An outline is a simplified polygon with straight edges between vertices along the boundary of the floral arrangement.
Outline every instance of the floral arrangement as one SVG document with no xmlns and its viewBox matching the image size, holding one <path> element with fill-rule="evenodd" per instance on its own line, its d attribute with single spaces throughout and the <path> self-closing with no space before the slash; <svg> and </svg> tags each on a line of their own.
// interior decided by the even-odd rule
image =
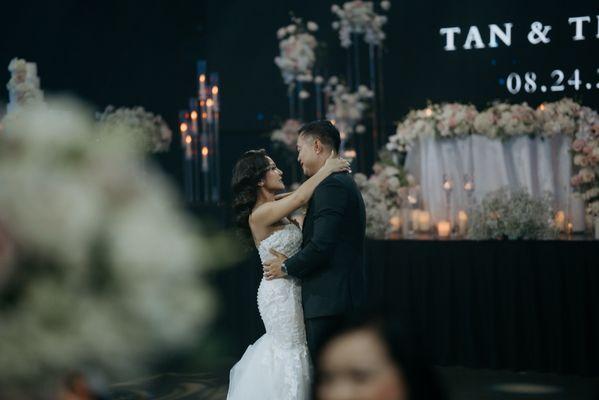
<svg viewBox="0 0 599 400">
<path fill-rule="evenodd" d="M 537 110 L 537 117 L 540 125 L 539 130 L 546 136 L 553 136 L 557 134 L 564 134 L 568 136 L 572 136 L 576 133 L 581 105 L 568 98 L 564 98 L 556 102 L 542 104 Z"/>
<path fill-rule="evenodd" d="M 184 215 L 174 191 L 163 176 L 145 166 L 141 155 L 120 134 L 109 135 L 102 141 L 95 140 L 98 130 L 106 130 L 108 125 L 99 126 L 88 111 L 77 105 L 49 103 L 47 107 L 27 108 L 22 116 L 3 122 L 5 128 L 0 138 L 0 237 L 0 384 L 0 390 L 34 390 L 70 370 L 85 367 L 99 368 L 110 374 L 138 374 L 151 357 L 196 341 L 213 312 L 213 298 L 202 276 L 214 248 L 201 234 L 188 216 Z"/>
<path fill-rule="evenodd" d="M 302 125 L 301 122 L 295 119 L 287 119 L 282 126 L 282 127 L 273 131 L 270 136 L 271 140 L 275 146 L 282 147 L 286 150 L 293 152 L 295 152 L 297 143 L 299 129 L 300 129 Z"/>
<path fill-rule="evenodd" d="M 397 214 L 402 207 L 408 194 L 409 187 L 414 186 L 415 182 L 413 177 L 405 172 L 403 168 L 388 162 L 377 162 L 373 167 L 373 174 L 369 177 L 360 173 L 353 175 L 356 183 L 362 194 L 365 203 L 366 213 L 366 236 L 374 238 L 383 238 L 387 237 L 391 230 L 389 221 L 392 216 Z"/>
<path fill-rule="evenodd" d="M 7 85 L 10 99 L 9 110 L 19 107 L 43 102 L 43 94 L 40 88 L 40 83 L 37 74 L 37 69 L 35 63 L 28 63 L 23 59 L 13 58 L 9 64 L 8 69 L 11 74 L 11 78 Z"/>
<path fill-rule="evenodd" d="M 479 205 L 475 207 L 470 217 L 471 221 L 469 232 L 469 238 L 475 240 L 497 239 L 506 238 L 511 240 L 522 239 L 551 239 L 557 237 L 558 231 L 553 222 L 553 213 L 550 198 L 546 197 L 540 199 L 534 198 L 524 190 L 517 190 L 511 193 L 505 187 L 487 194 Z"/>
<path fill-rule="evenodd" d="M 499 138 L 503 139 L 519 135 L 528 135 L 538 131 L 538 124 L 534 109 L 530 107 L 527 103 L 517 104 L 500 103 L 496 102 L 490 107 L 476 115 L 474 122 L 474 132 L 485 136 L 492 139 Z"/>
<path fill-rule="evenodd" d="M 364 34 L 364 41 L 369 44 L 376 45 L 381 45 L 386 36 L 382 29 L 387 21 L 387 17 L 376 13 L 374 9 L 374 3 L 370 1 L 355 0 L 344 3 L 341 7 L 337 5 L 331 6 L 331 11 L 338 17 L 338 21 L 332 22 L 333 29 L 338 30 L 342 47 L 347 48 L 351 46 L 352 42 L 351 36 L 353 33 L 358 34 Z M 381 1 L 381 8 L 386 11 L 391 7 L 390 1 Z"/>
<path fill-rule="evenodd" d="M 103 113 L 97 115 L 100 125 L 100 135 L 112 134 L 123 135 L 143 151 L 151 153 L 158 153 L 168 151 L 172 138 L 172 132 L 164 121 L 161 116 L 152 113 L 147 111 L 142 107 L 127 108 L 123 107 L 116 109 L 112 106 L 108 106 Z"/>
<path fill-rule="evenodd" d="M 277 35 L 279 42 L 280 55 L 274 59 L 275 64 L 280 68 L 285 84 L 289 85 L 296 81 L 301 82 L 309 82 L 313 80 L 312 71 L 316 58 L 315 51 L 318 45 L 317 41 L 311 32 L 316 32 L 319 26 L 314 22 L 310 21 L 304 26 L 302 19 L 293 17 L 290 25 L 281 28 L 277 31 Z"/>
<path fill-rule="evenodd" d="M 599 114 L 595 111 L 587 107 L 581 107 L 579 111 L 578 125 L 575 139 L 572 143 L 571 148 L 573 156 L 573 170 L 574 174 L 571 179 L 571 184 L 576 193 L 580 193 L 587 206 L 586 210 L 587 214 L 595 217 L 599 217 Z"/>
<path fill-rule="evenodd" d="M 343 136 L 347 138 L 354 133 L 360 134 L 365 132 L 365 127 L 358 123 L 363 119 L 365 110 L 368 108 L 368 103 L 373 96 L 373 92 L 363 85 L 360 85 L 357 92 L 351 92 L 347 86 L 340 82 L 338 78 L 333 75 L 328 81 L 323 90 L 329 99 L 329 103 L 327 111 L 327 118 L 334 121 L 337 128 Z"/>
<path fill-rule="evenodd" d="M 404 119 L 398 123 L 395 135 L 390 137 L 388 147 L 389 151 L 404 151 L 421 136 L 434 136 L 438 138 L 448 138 L 459 137 L 471 134 L 483 135 L 492 139 L 504 139 L 520 135 L 530 135 L 539 133 L 545 137 L 553 136 L 558 132 L 570 136 L 574 136 L 582 123 L 583 114 L 581 106 L 566 98 L 554 103 L 543 103 L 536 111 L 526 103 L 519 104 L 495 103 L 488 108 L 479 112 L 473 106 L 454 103 L 430 104 L 424 109 L 410 111 Z"/>
</svg>

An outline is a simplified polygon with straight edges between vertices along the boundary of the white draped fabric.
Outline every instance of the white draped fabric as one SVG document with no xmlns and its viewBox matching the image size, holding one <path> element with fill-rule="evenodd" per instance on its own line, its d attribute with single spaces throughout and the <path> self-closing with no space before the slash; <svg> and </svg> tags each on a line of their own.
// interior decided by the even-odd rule
<svg viewBox="0 0 599 400">
<path fill-rule="evenodd" d="M 407 156 L 406 167 L 420 183 L 424 208 L 430 210 L 433 221 L 438 221 L 446 218 L 446 196 L 442 186 L 444 173 L 453 180 L 454 187 L 451 193 L 451 212 L 454 219 L 458 209 L 467 209 L 467 195 L 464 189 L 464 174 L 473 174 L 475 187 L 474 196 L 478 202 L 489 192 L 506 186 L 512 189 L 523 188 L 534 196 L 541 196 L 548 191 L 554 196 L 556 209 L 567 210 L 570 187 L 571 167 L 570 138 L 560 135 L 545 139 L 522 136 L 503 141 L 490 139 L 479 135 L 473 135 L 464 138 L 439 140 L 433 137 L 421 137 Z"/>
</svg>

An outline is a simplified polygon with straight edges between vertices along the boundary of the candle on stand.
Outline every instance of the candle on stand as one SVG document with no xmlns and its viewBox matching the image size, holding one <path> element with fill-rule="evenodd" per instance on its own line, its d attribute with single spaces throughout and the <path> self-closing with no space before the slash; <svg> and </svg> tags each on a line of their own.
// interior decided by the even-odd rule
<svg viewBox="0 0 599 400">
<path fill-rule="evenodd" d="M 191 119 L 192 123 L 191 130 L 193 135 L 197 135 L 198 131 L 198 120 L 197 122 L 198 115 L 197 111 L 193 110 L 191 113 Z"/>
<path fill-rule="evenodd" d="M 425 232 L 426 232 L 430 231 L 431 217 L 430 213 L 427 211 L 421 211 L 418 215 L 418 219 L 419 227 L 420 231 Z"/>
<path fill-rule="evenodd" d="M 400 228 L 401 230 L 402 220 L 400 215 L 394 215 L 390 218 L 389 222 L 393 232 L 399 232 Z"/>
<path fill-rule="evenodd" d="M 191 160 L 193 156 L 192 145 L 192 137 L 188 135 L 186 135 L 185 140 L 185 158 Z"/>
<path fill-rule="evenodd" d="M 188 130 L 188 126 L 186 122 L 182 122 L 180 123 L 180 127 L 181 143 L 184 148 L 186 144 L 186 135 Z"/>
<path fill-rule="evenodd" d="M 567 225 L 567 232 L 568 236 L 571 236 L 573 232 L 573 224 L 570 222 L 568 222 Z"/>
<path fill-rule="evenodd" d="M 555 215 L 555 224 L 556 228 L 558 228 L 560 232 L 564 232 L 566 227 L 566 220 L 564 211 L 560 210 Z"/>
<path fill-rule="evenodd" d="M 214 106 L 213 100 L 209 98 L 209 99 L 206 100 L 206 109 L 207 109 L 206 113 L 206 117 L 209 124 L 212 124 L 213 120 L 213 104 Z"/>
<path fill-rule="evenodd" d="M 441 238 L 445 238 L 449 237 L 451 230 L 451 225 L 449 221 L 439 221 L 437 225 L 438 236 Z"/>
<path fill-rule="evenodd" d="M 466 212 L 462 210 L 461 209 L 458 213 L 458 231 L 460 236 L 465 236 L 467 231 L 468 221 L 468 216 Z"/>
</svg>

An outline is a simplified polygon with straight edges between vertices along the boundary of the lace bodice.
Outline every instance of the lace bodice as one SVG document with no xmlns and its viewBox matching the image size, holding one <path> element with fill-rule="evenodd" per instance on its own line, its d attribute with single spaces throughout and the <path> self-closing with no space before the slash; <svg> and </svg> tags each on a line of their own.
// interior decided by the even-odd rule
<svg viewBox="0 0 599 400">
<path fill-rule="evenodd" d="M 270 252 L 271 248 L 281 253 L 285 254 L 288 258 L 296 254 L 300 250 L 302 241 L 302 232 L 296 225 L 289 223 L 281 229 L 274 232 L 260 243 L 258 247 L 259 256 L 262 262 L 268 261 L 274 257 Z"/>
</svg>

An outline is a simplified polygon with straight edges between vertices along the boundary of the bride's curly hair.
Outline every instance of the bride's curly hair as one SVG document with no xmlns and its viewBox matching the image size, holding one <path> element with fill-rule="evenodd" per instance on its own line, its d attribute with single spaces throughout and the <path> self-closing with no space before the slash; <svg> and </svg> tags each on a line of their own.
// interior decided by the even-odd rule
<svg viewBox="0 0 599 400">
<path fill-rule="evenodd" d="M 267 158 L 267 152 L 263 149 L 246 151 L 237 162 L 233 170 L 231 185 L 233 196 L 232 204 L 235 224 L 248 234 L 250 234 L 249 221 L 249 217 L 257 201 L 258 189 L 257 185 L 265 176 L 270 164 Z"/>
</svg>

